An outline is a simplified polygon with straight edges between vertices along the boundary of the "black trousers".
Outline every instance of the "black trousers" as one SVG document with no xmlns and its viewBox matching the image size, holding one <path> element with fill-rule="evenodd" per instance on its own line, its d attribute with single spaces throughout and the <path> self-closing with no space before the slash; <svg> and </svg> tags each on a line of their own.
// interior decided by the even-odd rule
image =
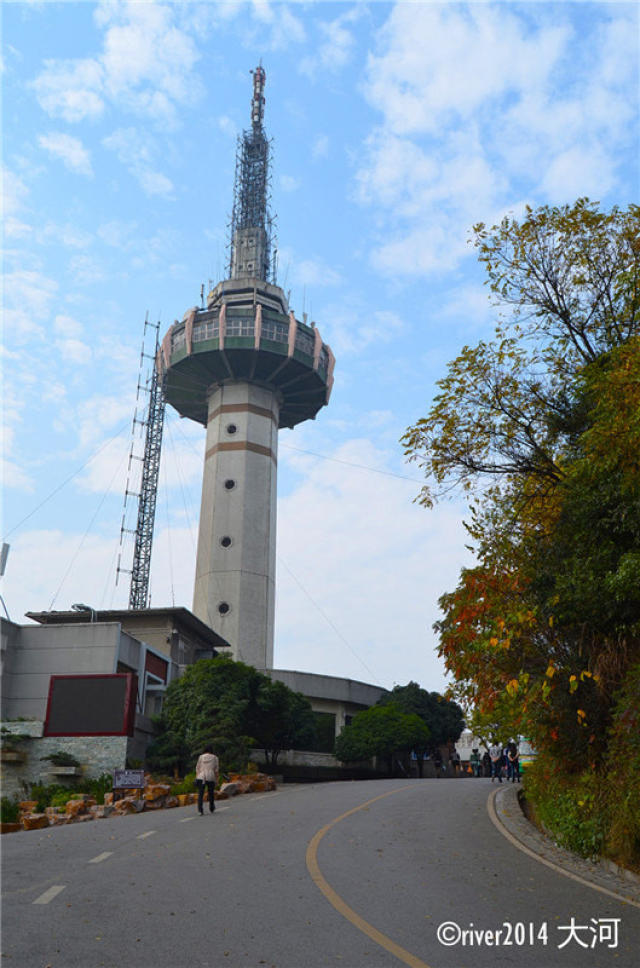
<svg viewBox="0 0 640 968">
<path fill-rule="evenodd" d="M 215 788 L 215 781 L 209 781 L 197 780 L 198 792 L 198 810 L 201 814 L 203 811 L 203 805 L 205 785 L 207 787 L 210 812 L 214 812 L 215 808 L 214 794 Z"/>
</svg>

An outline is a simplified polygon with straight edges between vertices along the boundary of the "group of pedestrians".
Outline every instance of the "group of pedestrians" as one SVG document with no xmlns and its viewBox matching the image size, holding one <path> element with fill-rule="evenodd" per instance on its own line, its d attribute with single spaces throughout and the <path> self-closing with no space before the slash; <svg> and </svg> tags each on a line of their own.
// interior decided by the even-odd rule
<svg viewBox="0 0 640 968">
<path fill-rule="evenodd" d="M 494 742 L 488 751 L 491 765 L 491 778 L 492 782 L 497 778 L 501 784 L 504 776 L 507 781 L 516 782 L 520 782 L 519 755 L 518 745 L 514 740 L 510 740 L 509 743 L 504 746 Z"/>
</svg>

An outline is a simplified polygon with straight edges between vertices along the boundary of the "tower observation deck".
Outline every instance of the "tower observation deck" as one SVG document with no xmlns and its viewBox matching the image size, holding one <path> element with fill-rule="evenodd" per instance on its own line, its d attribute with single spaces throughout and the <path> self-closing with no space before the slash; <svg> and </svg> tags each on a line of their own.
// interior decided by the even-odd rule
<svg viewBox="0 0 640 968">
<path fill-rule="evenodd" d="M 261 65 L 253 73 L 251 125 L 238 140 L 230 249 L 229 278 L 218 283 L 208 294 L 206 308 L 192 307 L 164 335 L 157 362 L 163 376 L 166 401 L 181 415 L 202 423 L 207 429 L 193 612 L 230 642 L 234 657 L 262 669 L 273 667 L 277 458 L 277 431 L 314 417 L 328 402 L 333 381 L 334 358 L 329 346 L 323 343 L 316 325 L 297 320 L 276 280 L 273 250 L 273 220 L 269 210 L 270 144 L 263 127 L 265 72 Z"/>
</svg>

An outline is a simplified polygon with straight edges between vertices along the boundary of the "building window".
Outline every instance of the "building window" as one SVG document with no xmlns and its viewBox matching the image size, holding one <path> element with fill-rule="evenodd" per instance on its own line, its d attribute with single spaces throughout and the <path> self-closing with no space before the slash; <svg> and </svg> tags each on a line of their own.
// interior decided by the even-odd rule
<svg viewBox="0 0 640 968">
<path fill-rule="evenodd" d="M 232 317 L 227 319 L 226 326 L 226 337 L 250 337 L 254 335 L 254 322 L 253 318 L 234 318 Z"/>
<path fill-rule="evenodd" d="M 181 328 L 172 330 L 171 345 L 172 353 L 185 346 L 185 328 L 183 324 Z"/>
<path fill-rule="evenodd" d="M 198 320 L 194 323 L 192 334 L 192 338 L 194 342 L 198 342 L 219 337 L 219 319 L 211 317 Z"/>
<path fill-rule="evenodd" d="M 289 328 L 287 324 L 277 321 L 267 319 L 263 319 L 261 336 L 262 338 L 278 342 L 288 343 Z"/>
<path fill-rule="evenodd" d="M 315 339 L 313 335 L 307 333 L 298 327 L 295 344 L 296 349 L 308 355 L 313 356 L 315 343 Z"/>
</svg>

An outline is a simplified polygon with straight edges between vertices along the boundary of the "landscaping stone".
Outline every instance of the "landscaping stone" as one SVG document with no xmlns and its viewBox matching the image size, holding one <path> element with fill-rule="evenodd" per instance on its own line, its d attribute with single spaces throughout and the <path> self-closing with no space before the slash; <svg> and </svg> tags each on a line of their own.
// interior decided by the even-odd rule
<svg viewBox="0 0 640 968">
<path fill-rule="evenodd" d="M 87 807 L 84 800 L 78 799 L 69 800 L 66 805 L 66 815 L 72 818 L 75 818 L 87 812 Z"/>
<path fill-rule="evenodd" d="M 145 800 L 152 801 L 169 794 L 171 789 L 170 784 L 153 784 L 145 787 L 143 796 Z"/>
<path fill-rule="evenodd" d="M 236 795 L 239 793 L 238 786 L 237 782 L 227 782 L 222 785 L 220 789 L 220 794 L 226 794 L 227 797 L 231 797 Z"/>
<path fill-rule="evenodd" d="M 22 819 L 22 825 L 24 830 L 43 829 L 49 826 L 49 818 L 44 814 L 25 814 Z"/>
<path fill-rule="evenodd" d="M 90 814 L 96 819 L 104 819 L 109 817 L 114 811 L 114 806 L 105 804 L 102 805 L 98 804 L 94 804 L 89 809 Z"/>
<path fill-rule="evenodd" d="M 37 806 L 38 800 L 32 801 L 23 801 L 19 802 L 19 808 L 22 813 L 32 813 Z"/>
</svg>

